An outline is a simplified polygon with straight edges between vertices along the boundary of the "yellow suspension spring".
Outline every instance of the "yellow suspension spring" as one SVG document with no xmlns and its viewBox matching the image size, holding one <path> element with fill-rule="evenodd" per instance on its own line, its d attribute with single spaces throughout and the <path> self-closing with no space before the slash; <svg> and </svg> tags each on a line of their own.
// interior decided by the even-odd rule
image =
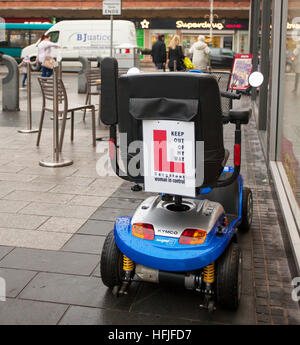
<svg viewBox="0 0 300 345">
<path fill-rule="evenodd" d="M 123 256 L 123 270 L 126 271 L 133 271 L 134 267 L 134 262 L 124 255 Z"/>
<path fill-rule="evenodd" d="M 203 281 L 207 283 L 213 283 L 215 279 L 215 267 L 214 262 L 204 267 L 203 274 Z"/>
</svg>

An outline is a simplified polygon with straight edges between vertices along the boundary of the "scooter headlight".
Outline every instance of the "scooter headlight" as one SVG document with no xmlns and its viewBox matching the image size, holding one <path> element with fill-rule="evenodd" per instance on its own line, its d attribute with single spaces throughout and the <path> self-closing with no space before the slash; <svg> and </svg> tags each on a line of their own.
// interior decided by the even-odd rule
<svg viewBox="0 0 300 345">
<path fill-rule="evenodd" d="M 203 230 L 199 229 L 185 229 L 181 236 L 180 237 L 179 242 L 180 244 L 191 245 L 203 244 L 206 238 L 207 234 L 207 232 Z"/>
<path fill-rule="evenodd" d="M 134 223 L 132 226 L 132 235 L 136 236 L 136 237 L 148 240 L 154 240 L 155 235 L 153 226 L 152 224 L 140 223 Z"/>
</svg>

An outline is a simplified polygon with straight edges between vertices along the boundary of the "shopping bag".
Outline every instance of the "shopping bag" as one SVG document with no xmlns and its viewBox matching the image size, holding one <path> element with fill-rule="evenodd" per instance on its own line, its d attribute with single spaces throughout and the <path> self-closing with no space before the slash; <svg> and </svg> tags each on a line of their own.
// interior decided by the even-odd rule
<svg viewBox="0 0 300 345">
<path fill-rule="evenodd" d="M 185 57 L 183 61 L 185 66 L 186 66 L 187 69 L 191 70 L 196 68 L 194 64 L 192 62 L 188 57 Z"/>
<path fill-rule="evenodd" d="M 54 68 L 55 60 L 53 58 L 49 57 L 45 57 L 43 64 L 42 62 L 42 66 L 43 66 L 49 69 L 53 69 Z"/>
</svg>

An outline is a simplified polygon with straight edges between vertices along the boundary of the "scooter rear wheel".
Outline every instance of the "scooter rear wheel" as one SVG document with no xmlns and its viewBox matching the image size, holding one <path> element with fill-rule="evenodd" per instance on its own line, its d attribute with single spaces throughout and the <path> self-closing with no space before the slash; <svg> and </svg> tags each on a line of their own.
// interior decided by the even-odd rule
<svg viewBox="0 0 300 345">
<path fill-rule="evenodd" d="M 104 284 L 108 287 L 112 289 L 116 286 L 120 286 L 122 282 L 123 271 L 122 268 L 122 254 L 116 245 L 114 235 L 113 229 L 107 236 L 103 246 L 101 257 L 101 263 L 100 267 L 101 277 Z"/>
<path fill-rule="evenodd" d="M 217 266 L 216 289 L 217 300 L 219 304 L 223 307 L 227 309 L 236 310 L 238 307 L 241 295 L 242 277 L 242 255 L 240 247 L 237 243 L 231 243 L 227 249 L 218 260 Z"/>
</svg>

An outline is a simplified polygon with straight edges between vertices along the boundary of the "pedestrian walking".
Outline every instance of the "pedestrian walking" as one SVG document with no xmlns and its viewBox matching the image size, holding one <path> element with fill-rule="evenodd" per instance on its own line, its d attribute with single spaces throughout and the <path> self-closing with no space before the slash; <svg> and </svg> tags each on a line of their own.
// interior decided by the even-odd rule
<svg viewBox="0 0 300 345">
<path fill-rule="evenodd" d="M 29 56 L 25 56 L 19 65 L 18 65 L 20 73 L 23 74 L 24 74 L 22 82 L 22 87 L 23 89 L 26 85 L 27 75 L 27 66 L 30 62 L 30 60 Z"/>
<path fill-rule="evenodd" d="M 294 69 L 296 74 L 295 76 L 295 80 L 294 89 L 291 91 L 294 93 L 296 93 L 298 88 L 300 75 L 300 46 L 297 46 L 293 53 L 294 53 L 295 58 L 294 59 Z"/>
<path fill-rule="evenodd" d="M 151 54 L 153 62 L 158 70 L 163 69 L 165 69 L 167 55 L 166 52 L 166 47 L 164 42 L 165 38 L 165 36 L 163 35 L 159 35 L 158 40 L 153 44 Z"/>
<path fill-rule="evenodd" d="M 180 44 L 180 38 L 178 35 L 174 35 L 168 46 L 168 66 L 170 71 L 183 71 L 185 68 L 183 60 L 184 58 L 182 47 Z"/>
<path fill-rule="evenodd" d="M 52 48 L 54 47 L 58 48 L 60 46 L 59 45 L 50 41 L 50 35 L 45 34 L 44 33 L 38 46 L 38 55 L 37 59 L 40 64 L 41 64 L 42 68 L 42 77 L 51 77 L 51 76 L 53 72 L 54 63 L 55 61 L 52 56 Z"/>
<path fill-rule="evenodd" d="M 202 34 L 198 36 L 198 41 L 194 43 L 190 49 L 189 53 L 193 55 L 192 59 L 192 63 L 195 65 L 196 69 L 203 71 L 206 71 L 207 69 L 209 58 L 210 50 L 208 46 L 205 42 L 205 38 Z"/>
</svg>

